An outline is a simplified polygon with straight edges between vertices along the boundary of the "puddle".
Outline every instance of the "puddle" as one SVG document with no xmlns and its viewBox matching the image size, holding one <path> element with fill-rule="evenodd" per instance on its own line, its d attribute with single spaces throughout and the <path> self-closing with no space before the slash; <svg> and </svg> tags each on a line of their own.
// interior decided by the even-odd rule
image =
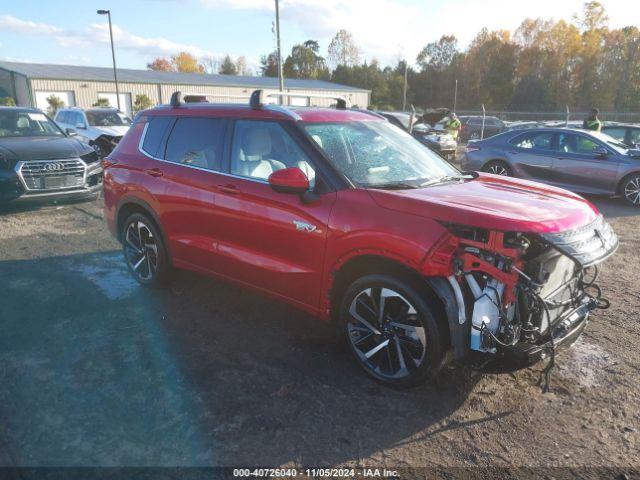
<svg viewBox="0 0 640 480">
<path fill-rule="evenodd" d="M 125 298 L 131 295 L 139 286 L 139 285 L 131 276 L 125 264 L 121 252 L 115 252 L 113 253 L 96 255 L 89 257 L 83 257 L 81 261 L 76 259 L 65 262 L 65 267 L 69 270 L 81 275 L 92 283 L 110 300 L 117 300 Z"/>
<path fill-rule="evenodd" d="M 581 337 L 566 352 L 565 358 L 558 362 L 559 370 L 564 377 L 576 380 L 582 387 L 596 387 L 601 385 L 603 379 L 607 374 L 604 369 L 611 366 L 616 363 L 614 358 L 611 354 L 601 347 Z"/>
</svg>

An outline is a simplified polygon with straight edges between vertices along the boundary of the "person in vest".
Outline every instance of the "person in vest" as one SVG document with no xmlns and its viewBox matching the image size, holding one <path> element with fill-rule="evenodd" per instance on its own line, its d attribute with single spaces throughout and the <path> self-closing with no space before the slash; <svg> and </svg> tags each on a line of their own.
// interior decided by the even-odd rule
<svg viewBox="0 0 640 480">
<path fill-rule="evenodd" d="M 583 129 L 588 130 L 600 132 L 602 124 L 598 117 L 600 111 L 596 108 L 593 108 L 588 118 L 584 120 L 583 125 Z"/>
<path fill-rule="evenodd" d="M 459 133 L 461 127 L 461 123 L 455 113 L 451 113 L 445 121 L 444 126 L 445 130 L 457 141 Z"/>
</svg>

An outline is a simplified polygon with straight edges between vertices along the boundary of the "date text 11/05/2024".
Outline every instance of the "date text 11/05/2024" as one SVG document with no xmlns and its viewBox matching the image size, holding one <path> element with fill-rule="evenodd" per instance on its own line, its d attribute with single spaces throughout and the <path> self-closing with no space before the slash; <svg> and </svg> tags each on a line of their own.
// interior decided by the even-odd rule
<svg viewBox="0 0 640 480">
<path fill-rule="evenodd" d="M 257 477 L 262 478 L 266 477 L 281 478 L 289 478 L 299 476 L 314 477 L 349 478 L 354 478 L 358 477 L 369 478 L 399 478 L 398 471 L 381 468 L 309 468 L 305 469 L 285 468 L 258 468 L 256 469 L 233 469 L 233 476 L 239 478 L 244 478 Z"/>
</svg>

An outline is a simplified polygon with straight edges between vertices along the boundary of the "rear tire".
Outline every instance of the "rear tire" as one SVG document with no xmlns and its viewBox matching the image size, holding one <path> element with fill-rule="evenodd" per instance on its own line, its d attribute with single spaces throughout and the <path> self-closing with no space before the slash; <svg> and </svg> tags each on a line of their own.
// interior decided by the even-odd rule
<svg viewBox="0 0 640 480">
<path fill-rule="evenodd" d="M 623 179 L 620 185 L 620 193 L 628 204 L 635 207 L 640 207 L 640 173 L 636 173 L 628 176 Z"/>
<path fill-rule="evenodd" d="M 346 290 L 340 306 L 340 321 L 348 345 L 355 359 L 365 372 L 379 382 L 396 387 L 408 387 L 417 385 L 435 376 L 441 368 L 446 348 L 441 328 L 421 289 L 412 282 L 389 275 L 366 275 L 354 281 Z"/>
<path fill-rule="evenodd" d="M 499 160 L 495 160 L 489 162 L 483 166 L 482 171 L 488 173 L 496 175 L 507 176 L 513 176 L 513 172 L 510 166 L 504 162 Z"/>
<path fill-rule="evenodd" d="M 127 218 L 123 225 L 121 239 L 126 263 L 131 273 L 140 284 L 147 286 L 159 286 L 164 284 L 168 279 L 171 268 L 169 262 L 166 248 L 159 230 L 153 220 L 146 215 L 139 213 L 134 213 Z"/>
</svg>

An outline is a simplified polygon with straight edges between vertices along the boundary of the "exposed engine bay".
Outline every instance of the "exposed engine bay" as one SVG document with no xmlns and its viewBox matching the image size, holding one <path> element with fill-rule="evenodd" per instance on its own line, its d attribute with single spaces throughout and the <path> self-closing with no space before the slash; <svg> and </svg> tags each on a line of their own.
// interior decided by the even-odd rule
<svg viewBox="0 0 640 480">
<path fill-rule="evenodd" d="M 571 345 L 584 329 L 590 312 L 597 308 L 606 309 L 609 305 L 597 284 L 598 264 L 616 251 L 619 242 L 612 229 L 600 216 L 591 224 L 576 230 L 552 234 L 539 234 L 490 231 L 461 226 L 449 226 L 457 240 L 453 263 L 454 274 L 448 278 L 458 306 L 458 339 L 451 338 L 458 358 L 462 351 L 474 351 L 493 356 L 510 357 L 528 365 L 551 355 L 551 365 L 556 347 L 563 344 Z"/>
</svg>

